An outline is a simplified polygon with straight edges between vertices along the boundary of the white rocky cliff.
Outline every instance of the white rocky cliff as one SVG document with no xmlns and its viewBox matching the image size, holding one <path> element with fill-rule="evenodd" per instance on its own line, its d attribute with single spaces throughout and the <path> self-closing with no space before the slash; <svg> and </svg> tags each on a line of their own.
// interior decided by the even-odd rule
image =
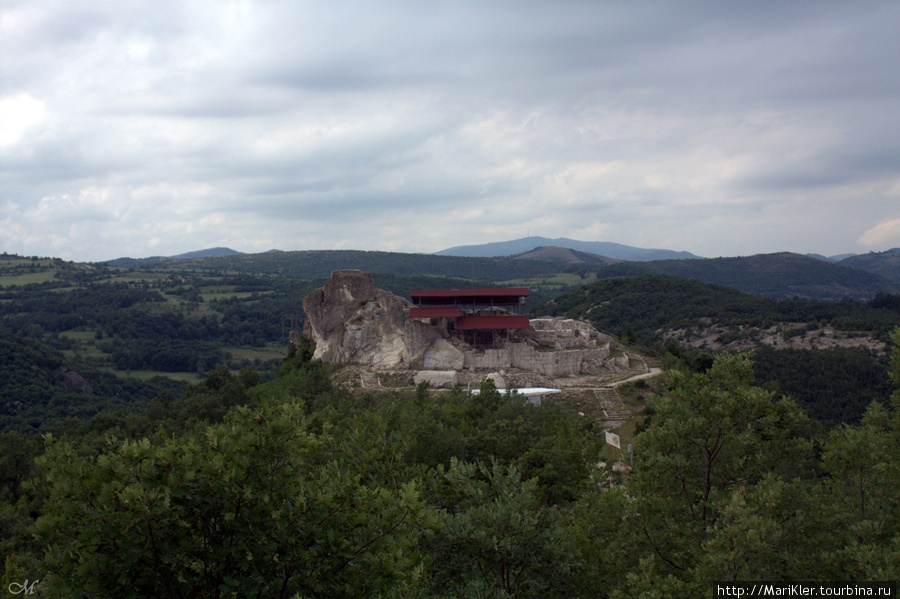
<svg viewBox="0 0 900 599">
<path fill-rule="evenodd" d="M 406 313 L 409 303 L 396 295 L 376 288 L 370 274 L 357 270 L 340 270 L 333 272 L 327 284 L 309 294 L 303 301 L 303 308 L 307 316 L 304 332 L 316 342 L 315 358 L 328 362 L 347 363 L 359 363 L 378 369 L 423 369 L 426 351 L 441 338 L 432 326 L 407 318 Z"/>
</svg>

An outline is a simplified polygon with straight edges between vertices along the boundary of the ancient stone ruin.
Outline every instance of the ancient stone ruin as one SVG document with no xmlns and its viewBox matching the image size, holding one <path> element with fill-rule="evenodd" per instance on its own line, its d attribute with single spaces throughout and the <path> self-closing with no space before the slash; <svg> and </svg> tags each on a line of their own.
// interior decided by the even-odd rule
<svg viewBox="0 0 900 599">
<path fill-rule="evenodd" d="M 416 381 L 427 380 L 434 386 L 450 386 L 457 383 L 461 373 L 494 372 L 527 372 L 547 379 L 618 372 L 629 368 L 629 358 L 617 349 L 613 339 L 584 322 L 558 317 L 530 318 L 530 328 L 508 331 L 489 345 L 472 345 L 465 336 L 441 319 L 409 317 L 411 302 L 376 287 L 370 274 L 357 270 L 340 270 L 333 272 L 327 284 L 309 294 L 302 302 L 307 317 L 304 332 L 317 344 L 314 357 L 327 362 L 354 363 L 376 370 L 407 370 L 416 372 Z"/>
</svg>

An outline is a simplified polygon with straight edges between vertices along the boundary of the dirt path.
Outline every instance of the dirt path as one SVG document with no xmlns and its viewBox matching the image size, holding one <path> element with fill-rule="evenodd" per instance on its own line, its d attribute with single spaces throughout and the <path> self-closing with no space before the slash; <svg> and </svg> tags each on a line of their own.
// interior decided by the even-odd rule
<svg viewBox="0 0 900 599">
<path fill-rule="evenodd" d="M 639 374 L 623 379 L 605 384 L 603 387 L 610 388 L 615 388 L 626 383 L 632 382 L 637 380 L 649 378 L 662 374 L 663 370 L 652 366 L 647 372 Z"/>
</svg>

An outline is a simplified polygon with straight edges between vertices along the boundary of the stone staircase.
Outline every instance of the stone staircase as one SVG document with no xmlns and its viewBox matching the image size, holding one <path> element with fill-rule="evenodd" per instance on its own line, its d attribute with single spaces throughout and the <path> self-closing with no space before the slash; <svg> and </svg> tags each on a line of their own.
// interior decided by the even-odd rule
<svg viewBox="0 0 900 599">
<path fill-rule="evenodd" d="M 593 390 L 599 402 L 605 420 L 610 421 L 622 421 L 630 419 L 633 416 L 623 403 L 615 389 L 611 388 L 601 388 Z"/>
<path fill-rule="evenodd" d="M 632 418 L 632 414 L 625 406 L 614 388 L 604 387 L 588 389 L 568 389 L 564 391 L 559 399 L 588 417 L 595 418 L 599 421 L 624 421 Z M 551 400 L 556 396 L 550 395 Z"/>
</svg>

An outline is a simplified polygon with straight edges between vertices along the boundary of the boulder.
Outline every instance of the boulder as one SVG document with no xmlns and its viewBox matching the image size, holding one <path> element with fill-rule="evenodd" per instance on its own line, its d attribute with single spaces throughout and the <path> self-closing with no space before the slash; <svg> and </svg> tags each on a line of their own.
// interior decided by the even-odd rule
<svg viewBox="0 0 900 599">
<path fill-rule="evenodd" d="M 434 341 L 424 353 L 424 368 L 431 370 L 458 370 L 463 367 L 464 359 L 464 353 L 443 338 Z"/>
<path fill-rule="evenodd" d="M 506 389 L 507 385 L 506 381 L 502 374 L 497 372 L 492 372 L 485 377 L 485 380 L 489 379 L 493 381 L 495 388 L 500 389 Z"/>
<path fill-rule="evenodd" d="M 587 322 L 561 317 L 543 317 L 530 319 L 531 328 L 523 333 L 535 345 L 559 350 L 574 349 L 584 349 L 607 346 L 614 349 L 616 344 L 612 337 L 598 331 Z"/>
<path fill-rule="evenodd" d="M 309 294 L 303 301 L 303 308 L 307 316 L 304 331 L 316 344 L 314 358 L 327 362 L 359 363 L 378 369 L 396 369 L 400 368 L 419 369 L 424 366 L 426 351 L 440 339 L 438 332 L 430 325 L 406 318 L 409 302 L 389 292 L 376 288 L 371 275 L 358 270 L 339 270 L 333 272 L 327 284 Z M 443 355 L 439 350 L 435 355 Z M 432 363 L 437 363 L 432 356 Z"/>
<path fill-rule="evenodd" d="M 414 381 L 417 385 L 423 382 L 427 381 L 432 388 L 452 388 L 458 384 L 458 374 L 454 371 L 446 371 L 425 370 L 417 372 L 414 377 Z"/>
</svg>

